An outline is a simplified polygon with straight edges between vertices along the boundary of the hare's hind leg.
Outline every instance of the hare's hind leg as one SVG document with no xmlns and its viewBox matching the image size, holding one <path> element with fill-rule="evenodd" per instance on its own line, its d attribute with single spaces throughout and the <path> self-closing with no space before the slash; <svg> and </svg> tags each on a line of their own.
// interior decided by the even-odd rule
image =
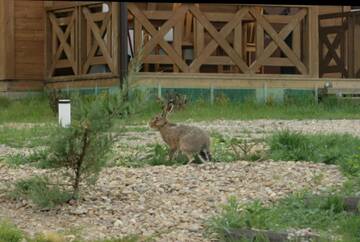
<svg viewBox="0 0 360 242">
<path fill-rule="evenodd" d="M 170 149 L 169 156 L 169 160 L 173 160 L 174 156 L 175 154 L 176 156 L 177 150 L 178 149 Z"/>
<path fill-rule="evenodd" d="M 188 159 L 188 164 L 187 162 L 188 165 L 192 163 L 194 160 L 193 155 L 189 153 L 185 152 L 183 152 Z"/>
</svg>

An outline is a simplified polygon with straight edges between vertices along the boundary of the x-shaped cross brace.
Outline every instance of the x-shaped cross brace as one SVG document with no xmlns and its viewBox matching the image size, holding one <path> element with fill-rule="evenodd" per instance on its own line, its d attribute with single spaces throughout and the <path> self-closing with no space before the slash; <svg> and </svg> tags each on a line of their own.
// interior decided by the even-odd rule
<svg viewBox="0 0 360 242">
<path fill-rule="evenodd" d="M 254 17 L 257 21 L 270 36 L 273 40 L 264 50 L 262 53 L 250 67 L 251 70 L 254 71 L 258 69 L 266 59 L 270 57 L 278 47 L 280 48 L 289 59 L 298 69 L 302 74 L 306 74 L 307 70 L 306 66 L 302 63 L 300 59 L 288 46 L 284 41 L 284 40 L 295 28 L 298 23 L 304 18 L 306 14 L 306 10 L 302 9 L 296 14 L 294 16 L 288 24 L 278 33 L 274 29 L 271 25 L 261 14 L 256 11 L 252 9 L 250 12 Z"/>
<path fill-rule="evenodd" d="M 76 74 L 76 65 L 74 57 L 71 52 L 72 52 L 71 48 L 67 42 L 67 38 L 69 37 L 71 31 L 74 26 L 75 18 L 74 13 L 72 16 L 69 24 L 66 28 L 65 33 L 63 32 L 58 23 L 56 17 L 53 13 L 49 13 L 49 18 L 51 22 L 53 27 L 53 31 L 54 31 L 57 37 L 60 42 L 59 48 L 57 50 L 54 56 L 55 56 L 54 60 L 55 60 L 50 69 L 51 76 L 55 68 L 56 63 L 55 63 L 60 57 L 63 49 L 70 63 L 75 74 Z"/>
<path fill-rule="evenodd" d="M 112 62 L 112 58 L 105 44 L 101 33 L 105 32 L 103 30 L 102 32 L 96 24 L 95 24 L 90 12 L 88 8 L 83 8 L 83 12 L 88 23 L 92 32 L 97 43 L 97 44 L 101 50 L 104 57 L 112 73 L 113 71 L 114 73 L 114 67 Z M 98 47 L 95 47 L 95 51 L 96 49 Z M 102 27 L 107 25 L 102 24 L 104 25 Z"/>
<path fill-rule="evenodd" d="M 158 31 L 155 28 L 141 11 L 137 7 L 134 3 L 128 3 L 128 7 L 131 12 L 139 21 L 150 34 L 152 37 L 143 47 L 142 55 L 145 56 L 149 55 L 154 48 L 159 44 L 169 56 L 176 65 L 184 72 L 188 72 L 188 66 L 181 57 L 174 49 L 169 43 L 164 40 L 164 36 L 176 23 L 181 16 L 184 16 L 188 9 L 188 5 L 184 4 L 176 10 L 172 16 L 166 21 Z"/>
<path fill-rule="evenodd" d="M 347 74 L 347 71 L 346 71 L 344 62 L 341 60 L 336 51 L 336 50 L 339 46 L 341 42 L 341 34 L 343 30 L 340 29 L 341 32 L 337 32 L 336 36 L 332 44 L 330 42 L 327 35 L 325 36 L 324 40 L 323 44 L 324 43 L 328 50 L 328 51 L 323 61 L 323 65 L 327 66 L 329 65 L 332 58 L 333 58 L 341 73 L 346 74 Z"/>
<path fill-rule="evenodd" d="M 90 66 L 91 58 L 94 57 L 95 54 L 98 46 L 100 48 L 99 44 L 96 40 L 91 47 L 87 56 L 86 61 L 84 64 L 84 70 L 85 74 Z M 108 24 L 110 20 L 111 14 L 111 10 L 110 13 L 105 15 L 105 17 L 102 23 L 102 25 L 99 31 L 99 33 L 102 40 L 106 32 Z M 112 63 L 108 63 L 109 67 L 110 67 Z M 91 21 L 93 20 L 89 20 L 87 21 Z M 94 32 L 93 28 L 92 31 Z"/>
</svg>

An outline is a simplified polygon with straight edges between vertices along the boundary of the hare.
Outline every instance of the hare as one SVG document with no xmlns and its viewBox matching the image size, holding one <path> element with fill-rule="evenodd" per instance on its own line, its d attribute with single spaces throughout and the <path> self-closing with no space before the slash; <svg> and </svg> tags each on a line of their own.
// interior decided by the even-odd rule
<svg viewBox="0 0 360 242">
<path fill-rule="evenodd" d="M 211 161 L 210 146 L 210 138 L 208 134 L 203 130 L 197 127 L 171 123 L 167 120 L 167 116 L 173 109 L 174 105 L 172 103 L 168 103 L 163 106 L 163 112 L 157 115 L 149 122 L 149 126 L 159 131 L 164 141 L 170 148 L 169 159 L 172 160 L 175 154 L 180 151 L 188 158 L 188 164 L 194 161 L 194 155 L 198 155 L 201 161 Z"/>
</svg>

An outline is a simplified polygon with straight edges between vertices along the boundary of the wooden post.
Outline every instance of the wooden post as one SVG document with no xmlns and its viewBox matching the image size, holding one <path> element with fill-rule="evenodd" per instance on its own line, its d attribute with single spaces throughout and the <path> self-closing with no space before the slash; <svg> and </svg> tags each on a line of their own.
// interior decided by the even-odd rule
<svg viewBox="0 0 360 242">
<path fill-rule="evenodd" d="M 127 27 L 128 23 L 127 12 L 127 3 L 125 2 L 120 2 L 119 22 L 120 28 L 119 49 L 118 54 L 119 52 L 119 76 L 120 86 L 122 89 L 123 85 L 123 81 L 127 74 L 128 68 L 128 63 L 127 40 L 127 36 L 128 32 Z"/>
<path fill-rule="evenodd" d="M 16 1 L 8 0 L 2 0 L 0 4 L 0 79 L 15 79 L 15 44 L 14 23 L 15 25 L 14 2 Z"/>
<path fill-rule="evenodd" d="M 214 88 L 213 84 L 211 84 L 210 91 L 210 102 L 212 106 L 214 103 Z"/>
<path fill-rule="evenodd" d="M 355 24 L 354 17 L 353 15 L 348 15 L 347 20 L 348 25 L 347 28 L 348 29 L 347 54 L 348 64 L 347 62 L 348 68 L 347 67 L 348 74 L 347 78 L 354 78 L 356 74 L 355 71 L 354 66 L 355 54 L 354 56 L 355 48 L 355 40 L 354 29 Z"/>
<path fill-rule="evenodd" d="M 159 82 L 158 84 L 158 98 L 161 98 L 162 96 L 161 84 Z"/>
<path fill-rule="evenodd" d="M 318 104 L 318 88 L 316 84 L 314 88 L 315 99 L 315 103 Z"/>
<path fill-rule="evenodd" d="M 119 55 L 121 54 L 120 51 L 120 47 L 119 45 L 121 40 L 120 39 L 119 15 L 120 13 L 120 6 L 119 2 L 111 2 L 111 9 L 112 17 L 111 21 L 112 27 L 112 37 L 111 37 L 113 45 L 112 53 L 113 55 L 113 59 L 114 73 L 115 75 L 119 75 L 119 69 L 120 65 L 119 63 L 120 59 Z"/>
<path fill-rule="evenodd" d="M 318 52 L 319 44 L 319 28 L 318 24 L 319 24 L 318 18 L 319 8 L 318 6 L 310 6 L 309 8 L 308 17 L 309 21 L 308 22 L 308 41 L 309 45 L 307 51 L 309 51 L 308 71 L 311 77 L 319 77 L 319 50 Z"/>
<path fill-rule="evenodd" d="M 264 96 L 264 104 L 268 103 L 267 102 L 268 94 L 267 83 L 265 80 L 264 84 L 264 88 L 263 86 L 264 92 L 263 90 Z"/>
<path fill-rule="evenodd" d="M 355 58 L 354 61 L 354 71 L 355 75 L 354 78 L 359 78 L 360 76 L 360 45 L 359 41 L 354 41 L 355 46 L 354 47 L 354 51 L 353 53 Z M 360 36 L 360 15 L 354 15 L 354 36 Z"/>
</svg>

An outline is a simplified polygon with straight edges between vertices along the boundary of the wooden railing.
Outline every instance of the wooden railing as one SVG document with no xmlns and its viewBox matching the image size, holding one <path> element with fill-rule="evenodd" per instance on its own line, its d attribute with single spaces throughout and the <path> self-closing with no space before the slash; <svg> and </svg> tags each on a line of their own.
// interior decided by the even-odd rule
<svg viewBox="0 0 360 242">
<path fill-rule="evenodd" d="M 160 6 L 156 9 L 148 9 L 147 4 L 133 3 L 128 3 L 128 7 L 130 19 L 130 28 L 133 32 L 134 46 L 135 53 L 140 49 L 141 43 L 144 43 L 143 60 L 145 64 L 144 71 L 195 72 L 227 72 L 248 74 L 261 73 L 268 73 L 279 74 L 283 67 L 294 67 L 286 74 L 297 74 L 307 76 L 318 76 L 317 43 L 318 34 L 317 13 L 312 6 L 304 6 L 288 7 L 289 14 L 270 14 L 275 7 L 267 6 L 248 6 L 235 4 L 231 5 L 232 12 L 221 12 L 207 11 L 203 4 L 179 4 L 172 9 L 162 10 Z M 253 36 L 253 42 L 245 35 L 250 32 Z M 189 25 L 189 15 L 192 19 Z M 168 40 L 163 39 L 168 34 Z"/>
<path fill-rule="evenodd" d="M 117 51 L 118 42 L 115 36 L 117 33 L 117 21 L 112 21 L 118 13 L 111 3 L 87 3 L 61 8 L 49 9 L 47 13 L 48 18 L 47 29 L 47 56 L 48 60 L 47 77 L 90 75 L 96 73 L 108 73 L 114 75 L 118 75 L 117 61 L 118 49 Z"/>
<path fill-rule="evenodd" d="M 319 68 L 321 77 L 330 75 L 338 77 L 355 78 L 360 78 L 360 44 L 358 38 L 360 35 L 360 12 L 346 12 L 344 13 L 325 14 L 319 16 L 319 52 L 320 64 Z"/>
<path fill-rule="evenodd" d="M 297 76 L 305 76 L 318 77 L 318 24 L 317 7 L 307 6 L 288 6 L 276 7 L 268 5 L 256 6 L 233 4 L 216 5 L 204 4 L 136 3 L 128 3 L 129 37 L 130 55 L 137 54 L 142 47 L 143 72 L 219 73 L 236 73 L 244 75 L 265 74 L 293 74 Z M 114 76 L 118 75 L 118 41 L 114 41 L 118 33 L 116 16 L 118 12 L 117 3 L 106 3 L 110 11 L 104 12 L 102 3 L 93 3 L 89 2 L 60 8 L 51 8 L 47 10 L 48 17 L 47 30 L 47 78 L 53 78 L 67 76 L 95 76 L 100 72 L 104 72 Z"/>
</svg>

